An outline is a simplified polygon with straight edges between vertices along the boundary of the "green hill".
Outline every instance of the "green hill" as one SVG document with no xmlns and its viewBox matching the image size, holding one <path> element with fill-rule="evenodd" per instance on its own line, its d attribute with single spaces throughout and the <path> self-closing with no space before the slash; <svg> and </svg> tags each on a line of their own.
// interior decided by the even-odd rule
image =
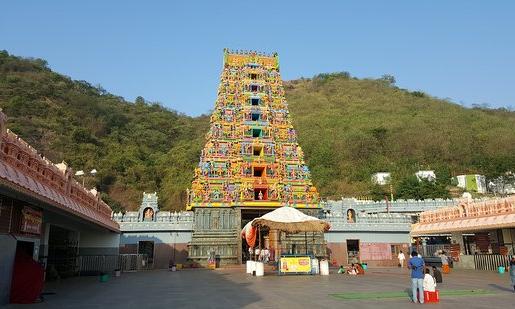
<svg viewBox="0 0 515 309">
<path fill-rule="evenodd" d="M 401 193 L 401 182 L 418 169 L 435 169 L 440 178 L 446 180 L 453 174 L 476 172 L 493 176 L 515 168 L 515 113 L 506 110 L 470 109 L 417 92 L 411 92 L 396 88 L 389 79 L 363 80 L 352 78 L 346 73 L 323 74 L 313 78 L 286 82 L 286 93 L 294 123 L 315 183 L 325 197 L 372 194 L 378 189 L 370 185 L 370 174 L 379 171 L 392 171 L 396 189 Z M 74 81 L 67 77 L 51 71 L 44 60 L 19 58 L 0 51 L 0 106 L 9 117 L 9 127 L 54 162 L 66 161 L 76 170 L 99 170 L 97 177 L 86 177 L 86 183 L 108 193 L 104 198 L 115 208 L 135 209 L 139 204 L 142 191 L 158 191 L 162 209 L 182 209 L 184 205 L 184 191 L 189 186 L 209 124 L 209 116 L 189 117 L 140 98 L 133 103 L 127 101 L 85 81 Z"/>
<path fill-rule="evenodd" d="M 303 147 L 314 178 L 323 195 L 328 196 L 370 194 L 370 175 L 379 171 L 391 171 L 394 187 L 398 187 L 408 176 L 421 169 L 435 170 L 437 177 L 447 185 L 451 176 L 466 173 L 479 173 L 492 177 L 515 169 L 515 113 L 504 109 L 466 108 L 448 101 L 437 99 L 418 91 L 412 92 L 395 87 L 390 76 L 375 80 L 351 78 L 349 74 L 345 73 L 321 74 L 313 78 L 287 82 L 285 86 L 294 125 L 298 130 L 300 143 Z"/>
<path fill-rule="evenodd" d="M 53 161 L 58 162 L 64 160 L 75 169 L 89 171 L 94 168 L 98 170 L 97 178 L 85 178 L 87 185 L 99 187 L 101 191 L 110 193 L 105 199 L 117 208 L 121 205 L 128 209 L 133 209 L 139 206 L 142 191 L 153 192 L 158 190 L 161 206 L 165 208 L 184 208 L 182 193 L 190 182 L 203 142 L 203 137 L 208 128 L 208 116 L 192 118 L 167 109 L 158 104 L 146 102 L 140 97 L 135 103 L 127 102 L 122 98 L 108 93 L 100 87 L 96 87 L 84 81 L 74 81 L 47 68 L 45 60 L 36 59 L 22 59 L 0 51 L 0 106 L 8 116 L 8 127 Z"/>
</svg>

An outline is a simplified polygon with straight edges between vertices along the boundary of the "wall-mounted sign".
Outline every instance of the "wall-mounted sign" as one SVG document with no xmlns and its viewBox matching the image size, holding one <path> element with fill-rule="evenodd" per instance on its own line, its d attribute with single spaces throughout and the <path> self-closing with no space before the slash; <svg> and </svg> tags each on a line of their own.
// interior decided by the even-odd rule
<svg viewBox="0 0 515 309">
<path fill-rule="evenodd" d="M 42 212 L 40 211 L 35 210 L 29 207 L 24 207 L 22 210 L 22 219 L 20 231 L 22 232 L 39 235 L 41 233 L 42 217 Z"/>
</svg>

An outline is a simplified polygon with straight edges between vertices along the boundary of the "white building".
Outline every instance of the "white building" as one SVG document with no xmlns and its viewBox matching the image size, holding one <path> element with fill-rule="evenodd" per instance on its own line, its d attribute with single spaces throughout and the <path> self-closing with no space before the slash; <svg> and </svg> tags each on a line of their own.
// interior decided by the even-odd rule
<svg viewBox="0 0 515 309">
<path fill-rule="evenodd" d="M 421 181 L 422 179 L 430 181 L 434 181 L 436 180 L 436 176 L 434 171 L 432 170 L 421 170 L 415 173 L 415 174 L 418 180 Z"/>
<path fill-rule="evenodd" d="M 486 181 L 485 177 L 486 176 L 474 174 L 476 175 L 460 175 L 456 176 L 456 177 L 458 184 L 457 186 L 464 189 L 468 191 L 473 191 L 479 193 L 486 193 L 487 190 L 486 185 Z"/>
<path fill-rule="evenodd" d="M 380 185 L 385 185 L 389 183 L 391 179 L 391 173 L 387 172 L 379 172 L 374 174 L 373 174 L 371 178 L 372 179 L 372 183 Z"/>
</svg>

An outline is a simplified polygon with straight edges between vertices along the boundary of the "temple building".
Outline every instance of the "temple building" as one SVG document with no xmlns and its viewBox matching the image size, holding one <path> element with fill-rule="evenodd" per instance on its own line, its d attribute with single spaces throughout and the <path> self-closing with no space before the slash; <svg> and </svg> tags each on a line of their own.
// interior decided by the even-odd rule
<svg viewBox="0 0 515 309">
<path fill-rule="evenodd" d="M 310 172 L 303 159 L 303 152 L 297 141 L 296 131 L 292 126 L 279 69 L 278 54 L 266 54 L 255 52 L 234 52 L 226 49 L 215 108 L 211 116 L 211 124 L 191 188 L 188 192 L 187 210 L 194 210 L 195 224 L 189 255 L 193 259 L 204 260 L 209 253 L 214 251 L 226 263 L 240 263 L 245 249 L 238 235 L 244 224 L 252 219 L 278 207 L 287 205 L 316 213 L 319 208 L 319 195 L 310 178 Z"/>
<path fill-rule="evenodd" d="M 309 170 L 304 161 L 304 157 L 291 121 L 279 71 L 278 55 L 253 52 L 236 52 L 225 50 L 218 94 L 205 144 L 198 165 L 195 169 L 191 189 L 187 190 L 186 212 L 174 213 L 158 210 L 156 194 L 144 193 L 140 211 L 114 214 L 114 220 L 119 222 L 121 231 L 120 248 L 122 254 L 146 254 L 154 268 L 162 268 L 174 263 L 204 265 L 211 254 L 218 257 L 221 264 L 237 264 L 249 258 L 247 245 L 240 237 L 241 230 L 251 220 L 279 207 L 290 206 L 329 222 L 332 228 L 324 234 L 308 235 L 287 235 L 264 231 L 259 236 L 258 245 L 269 248 L 276 256 L 281 253 L 298 254 L 309 254 L 330 259 L 332 265 L 347 264 L 357 260 L 366 262 L 373 266 L 395 266 L 397 253 L 409 251 L 411 223 L 417 222 L 419 212 L 457 204 L 457 200 L 402 200 L 377 202 L 348 199 L 321 202 L 317 190 L 312 184 Z"/>
<path fill-rule="evenodd" d="M 332 228 L 324 234 L 308 235 L 287 235 L 264 231 L 259 236 L 258 245 L 269 248 L 276 256 L 281 253 L 296 254 L 311 254 L 317 257 L 329 258 L 332 265 L 344 265 L 357 261 L 367 262 L 371 266 L 397 266 L 396 256 L 400 251 L 407 252 L 411 246 L 410 226 L 417 221 L 420 212 L 458 205 L 459 201 L 442 199 L 419 201 L 415 200 L 375 201 L 348 198 L 335 201 L 320 201 L 319 195 L 312 183 L 309 170 L 305 163 L 290 117 L 279 72 L 278 56 L 251 52 L 234 52 L 225 50 L 220 84 L 210 127 L 198 165 L 195 169 L 191 189 L 187 190 L 186 210 L 179 213 L 159 210 L 157 194 L 144 193 L 139 211 L 114 214 L 113 219 L 121 225 L 120 254 L 142 254 L 148 257 L 153 268 L 164 268 L 171 264 L 205 265 L 212 254 L 218 257 L 221 264 L 237 264 L 249 258 L 247 245 L 240 237 L 241 230 L 249 221 L 279 207 L 290 206 L 329 222 Z M 424 171 L 418 177 L 434 179 L 434 171 Z M 381 179 L 387 182 L 389 174 L 385 173 Z"/>
<path fill-rule="evenodd" d="M 421 240 L 421 251 L 427 255 L 431 255 L 437 248 L 426 245 L 426 239 L 436 235 L 448 235 L 450 243 L 445 250 L 449 252 L 457 267 L 488 270 L 494 270 L 501 265 L 507 266 L 509 257 L 514 255 L 515 241 L 515 195 L 504 198 L 481 200 L 462 200 L 457 205 L 422 212 L 418 223 L 414 224 L 411 229 L 411 235 Z"/>
<path fill-rule="evenodd" d="M 191 212 L 180 212 L 160 211 L 158 204 L 158 197 L 156 192 L 152 193 L 143 192 L 142 202 L 138 211 L 130 211 L 123 213 L 117 213 L 113 214 L 113 219 L 119 223 L 121 232 L 120 241 L 120 254 L 132 254 L 145 255 L 149 268 L 161 269 L 168 268 L 170 264 L 178 264 L 186 262 L 187 255 L 187 245 L 191 240 L 193 221 L 193 217 Z"/>
<path fill-rule="evenodd" d="M 87 189 L 73 178 L 74 172 L 65 162 L 54 164 L 21 138 L 7 129 L 7 116 L 0 111 L 0 285 L 0 306 L 8 302 L 11 292 L 11 281 L 19 280 L 25 276 L 15 271 L 17 265 L 29 266 L 45 272 L 45 279 L 49 280 L 77 275 L 81 270 L 81 256 L 101 255 L 118 257 L 119 248 L 119 225 L 111 219 L 111 208 L 100 198 L 100 194 L 94 189 Z M 44 279 L 33 271 L 31 280 L 36 284 Z"/>
<path fill-rule="evenodd" d="M 442 199 L 418 201 L 418 200 L 375 201 L 347 198 L 337 201 L 328 201 L 320 202 L 320 208 L 317 216 L 330 223 L 331 229 L 323 234 L 323 239 L 308 237 L 308 247 L 310 251 L 314 241 L 316 246 L 315 254 L 325 253 L 333 266 L 350 264 L 356 259 L 368 263 L 369 266 L 397 266 L 396 257 L 399 251 L 408 252 L 411 243 L 410 230 L 413 222 L 417 222 L 420 212 L 457 205 L 460 200 L 446 200 Z M 145 255 L 148 262 L 147 268 L 162 269 L 174 264 L 193 265 L 205 264 L 208 256 L 192 258 L 188 251 L 192 248 L 192 237 L 200 232 L 193 229 L 206 223 L 196 221 L 206 220 L 206 216 L 198 215 L 194 217 L 194 211 L 173 212 L 160 210 L 157 204 L 158 198 L 155 193 L 144 193 L 139 210 L 113 214 L 113 219 L 120 224 L 120 255 Z M 298 254 L 305 254 L 305 241 L 304 237 L 289 236 L 282 239 L 283 249 Z M 228 222 L 235 222 L 224 214 L 224 226 L 228 226 Z M 150 215 L 149 208 L 153 210 L 153 219 Z M 222 234 L 220 230 L 213 233 Z"/>
</svg>

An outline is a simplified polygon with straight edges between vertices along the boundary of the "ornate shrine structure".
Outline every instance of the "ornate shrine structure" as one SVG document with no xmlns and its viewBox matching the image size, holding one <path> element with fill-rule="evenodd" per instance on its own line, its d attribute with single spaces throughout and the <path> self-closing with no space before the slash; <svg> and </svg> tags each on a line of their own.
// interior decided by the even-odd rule
<svg viewBox="0 0 515 309">
<path fill-rule="evenodd" d="M 303 159 L 303 152 L 297 141 L 296 132 L 292 126 L 279 69 L 278 54 L 266 54 L 255 52 L 236 52 L 225 49 L 223 69 L 214 110 L 211 117 L 211 124 L 191 188 L 188 192 L 187 210 L 195 210 L 195 224 L 190 251 L 190 258 L 202 260 L 206 258 L 210 251 L 214 251 L 225 262 L 241 262 L 241 241 L 238 236 L 244 222 L 275 208 L 287 205 L 298 208 L 319 210 L 319 195 L 310 178 L 310 172 Z"/>
</svg>

